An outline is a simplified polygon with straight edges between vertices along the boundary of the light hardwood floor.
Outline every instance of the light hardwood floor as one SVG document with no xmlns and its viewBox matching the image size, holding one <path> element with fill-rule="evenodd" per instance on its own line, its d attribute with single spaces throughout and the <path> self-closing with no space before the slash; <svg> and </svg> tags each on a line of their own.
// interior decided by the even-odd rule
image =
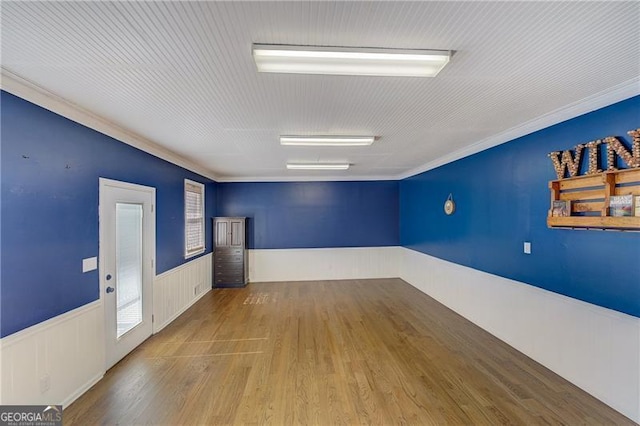
<svg viewBox="0 0 640 426">
<path fill-rule="evenodd" d="M 149 339 L 107 373 L 103 379 L 64 411 L 65 424 L 166 424 L 265 424 L 282 425 L 315 424 L 441 425 L 498 424 L 634 424 L 633 422 L 399 279 L 257 283 L 242 289 L 214 289 L 163 331 Z"/>
</svg>

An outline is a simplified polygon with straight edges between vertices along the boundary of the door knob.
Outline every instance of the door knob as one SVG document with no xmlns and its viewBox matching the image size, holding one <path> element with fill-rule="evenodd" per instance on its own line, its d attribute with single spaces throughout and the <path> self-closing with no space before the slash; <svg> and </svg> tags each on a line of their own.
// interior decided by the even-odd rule
<svg viewBox="0 0 640 426">
<path fill-rule="evenodd" d="M 115 289 L 114 288 L 109 286 L 109 287 L 106 288 L 106 293 L 111 293 L 115 291 Z"/>
</svg>

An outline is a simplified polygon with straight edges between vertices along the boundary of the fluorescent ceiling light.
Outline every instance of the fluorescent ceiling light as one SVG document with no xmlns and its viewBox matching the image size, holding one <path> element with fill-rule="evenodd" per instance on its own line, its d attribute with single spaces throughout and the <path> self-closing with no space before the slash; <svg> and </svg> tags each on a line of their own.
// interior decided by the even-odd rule
<svg viewBox="0 0 640 426">
<path fill-rule="evenodd" d="M 372 144 L 375 139 L 373 136 L 281 136 L 280 141 L 281 145 L 296 146 L 367 146 Z"/>
<path fill-rule="evenodd" d="M 418 50 L 367 48 L 329 47 L 253 44 L 253 56 L 259 72 L 347 75 L 427 77 L 434 77 L 449 61 L 452 52 L 444 50 Z"/>
<path fill-rule="evenodd" d="M 287 163 L 287 169 L 292 170 L 347 170 L 351 164 L 347 163 Z"/>
</svg>

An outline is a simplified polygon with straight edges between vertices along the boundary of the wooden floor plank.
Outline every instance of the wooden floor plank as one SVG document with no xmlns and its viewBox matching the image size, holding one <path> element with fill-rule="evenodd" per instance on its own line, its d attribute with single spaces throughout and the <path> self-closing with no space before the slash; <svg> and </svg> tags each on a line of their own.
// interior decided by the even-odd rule
<svg viewBox="0 0 640 426">
<path fill-rule="evenodd" d="M 329 425 L 380 424 L 459 425 L 634 424 L 633 422 L 399 279 L 256 283 L 241 289 L 214 289 L 160 333 L 152 337 L 114 367 L 99 382 L 64 411 L 65 424 L 132 424 L 185 425 L 216 424 Z"/>
</svg>

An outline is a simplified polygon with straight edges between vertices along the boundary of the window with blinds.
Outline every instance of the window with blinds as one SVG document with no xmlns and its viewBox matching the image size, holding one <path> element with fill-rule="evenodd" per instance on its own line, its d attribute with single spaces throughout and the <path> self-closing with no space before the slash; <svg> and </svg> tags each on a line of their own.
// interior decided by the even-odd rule
<svg viewBox="0 0 640 426">
<path fill-rule="evenodd" d="M 204 231 L 204 185 L 200 183 L 185 179 L 185 258 L 186 258 L 205 252 Z"/>
</svg>

